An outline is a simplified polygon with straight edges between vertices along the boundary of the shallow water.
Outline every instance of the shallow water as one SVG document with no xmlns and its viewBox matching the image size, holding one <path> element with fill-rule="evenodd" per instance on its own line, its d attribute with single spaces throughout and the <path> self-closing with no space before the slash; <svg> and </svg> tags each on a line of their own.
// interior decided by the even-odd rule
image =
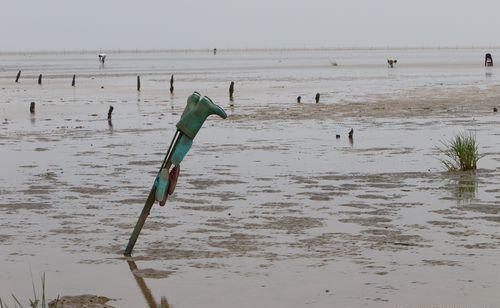
<svg viewBox="0 0 500 308">
<path fill-rule="evenodd" d="M 35 275 L 46 272 L 49 296 L 87 294 L 106 295 L 116 307 L 147 306 L 146 298 L 165 296 L 173 307 L 269 307 L 376 307 L 422 305 L 450 305 L 495 307 L 499 299 L 498 233 L 500 194 L 500 141 L 498 137 L 498 115 L 486 112 L 499 96 L 495 71 L 488 78 L 480 64 L 482 51 L 391 51 L 400 61 L 396 70 L 385 68 L 385 53 L 369 51 L 333 53 L 341 66 L 333 69 L 325 59 L 334 57 L 324 52 L 257 53 L 220 55 L 180 54 L 112 55 L 105 69 L 96 68 L 97 61 L 87 55 L 39 56 L 2 56 L 0 118 L 0 296 L 7 299 L 12 291 L 25 299 L 31 294 L 29 267 Z M 187 96 L 193 89 L 209 95 L 226 108 L 230 117 L 225 121 L 210 117 L 183 164 L 176 192 L 166 208 L 154 207 L 134 251 L 136 271 L 121 255 L 165 152 Z M 450 174 L 443 171 L 437 146 L 460 130 L 474 131 L 486 156 L 481 160 L 476 174 Z M 475 97 L 484 103 L 459 105 L 456 109 L 442 109 L 402 116 L 406 106 L 386 102 L 411 95 L 425 103 L 437 95 L 453 103 Z M 43 69 L 47 78 L 42 86 L 36 85 L 36 78 L 12 82 L 18 66 L 28 73 Z M 361 106 L 388 106 L 392 109 L 368 116 L 337 107 L 340 102 L 355 109 Z M 324 94 L 320 105 L 295 105 L 295 95 L 313 96 L 318 90 Z M 230 80 L 236 80 L 236 105 L 229 108 L 226 90 Z M 178 85 L 174 97 L 167 94 L 169 74 L 175 70 Z M 71 70 L 83 71 L 76 88 L 69 87 Z M 135 76 L 139 72 L 144 75 L 142 93 L 135 92 Z M 109 104 L 115 107 L 111 128 L 106 118 Z M 30 117 L 28 107 L 31 100 L 37 101 L 36 114 Z M 139 288 L 140 275 L 152 294 Z M 353 141 L 347 138 L 348 129 L 355 128 Z"/>
</svg>

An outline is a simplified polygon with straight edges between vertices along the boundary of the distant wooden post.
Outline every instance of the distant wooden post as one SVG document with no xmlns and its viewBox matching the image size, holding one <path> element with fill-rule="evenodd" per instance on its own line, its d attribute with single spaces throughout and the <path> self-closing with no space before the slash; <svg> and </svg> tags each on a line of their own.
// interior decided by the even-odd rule
<svg viewBox="0 0 500 308">
<path fill-rule="evenodd" d="M 35 102 L 31 102 L 30 105 L 30 113 L 33 114 L 35 113 Z"/>
<path fill-rule="evenodd" d="M 217 48 L 214 48 L 213 50 L 213 54 L 216 55 L 217 53 Z"/>
<path fill-rule="evenodd" d="M 72 80 L 71 86 L 74 87 L 75 87 L 75 83 L 76 75 L 73 75 Z"/>
<path fill-rule="evenodd" d="M 352 140 L 353 138 L 354 131 L 351 127 L 351 129 L 348 134 L 349 139 Z"/>
<path fill-rule="evenodd" d="M 234 81 L 231 81 L 229 89 L 229 96 L 230 100 L 233 100 L 234 88 Z"/>
<path fill-rule="evenodd" d="M 21 75 L 21 70 L 19 70 L 16 77 L 15 81 L 17 84 Z"/>
<path fill-rule="evenodd" d="M 42 74 L 40 74 L 38 78 L 38 84 L 41 85 L 42 83 Z"/>
<path fill-rule="evenodd" d="M 114 109 L 114 107 L 112 106 L 110 106 L 108 112 L 108 117 L 107 115 L 108 120 L 111 120 L 112 118 L 112 113 Z"/>
<path fill-rule="evenodd" d="M 140 91 L 141 89 L 141 87 L 140 76 L 137 76 L 137 91 Z"/>
<path fill-rule="evenodd" d="M 297 99 L 297 103 L 301 103 L 301 96 L 298 96 Z"/>
<path fill-rule="evenodd" d="M 315 102 L 318 103 L 319 103 L 320 97 L 320 93 L 317 93 L 315 97 Z"/>
<path fill-rule="evenodd" d="M 170 80 L 170 93 L 173 94 L 174 90 L 174 76 L 172 73 Z"/>
</svg>

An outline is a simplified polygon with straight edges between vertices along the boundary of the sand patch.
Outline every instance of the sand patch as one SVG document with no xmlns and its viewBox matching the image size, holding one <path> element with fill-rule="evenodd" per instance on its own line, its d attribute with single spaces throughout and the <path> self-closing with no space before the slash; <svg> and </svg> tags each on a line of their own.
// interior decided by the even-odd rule
<svg viewBox="0 0 500 308">
<path fill-rule="evenodd" d="M 114 307 L 107 304 L 111 299 L 103 296 L 87 295 L 80 295 L 76 296 L 64 296 L 50 302 L 49 303 L 49 308 L 79 308 L 83 307 L 88 308 L 112 308 Z"/>
</svg>

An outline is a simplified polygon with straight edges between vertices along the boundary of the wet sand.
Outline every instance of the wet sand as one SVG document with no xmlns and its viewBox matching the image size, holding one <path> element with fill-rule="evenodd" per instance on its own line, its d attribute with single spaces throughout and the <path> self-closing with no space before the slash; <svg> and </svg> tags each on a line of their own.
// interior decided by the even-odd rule
<svg viewBox="0 0 500 308">
<path fill-rule="evenodd" d="M 500 83 L 495 69 L 484 72 L 457 56 L 456 63 L 435 67 L 418 60 L 391 70 L 372 62 L 373 56 L 367 51 L 360 65 L 348 64 L 339 71 L 320 62 L 324 55 L 268 54 L 254 58 L 250 55 L 227 55 L 197 72 L 195 67 L 179 72 L 175 95 L 168 94 L 169 69 L 180 69 L 183 63 L 205 63 L 203 58 L 184 56 L 163 67 L 131 66 L 124 60 L 103 70 L 91 69 L 77 79 L 77 88 L 71 88 L 66 66 L 54 66 L 40 87 L 32 77 L 13 83 L 18 58 L 3 58 L 8 70 L 0 73 L 0 218 L 0 297 L 9 298 L 12 292 L 24 299 L 31 295 L 30 265 L 36 278 L 45 271 L 49 298 L 90 294 L 102 296 L 103 304 L 118 307 L 146 307 L 164 296 L 171 307 L 417 307 L 423 305 L 470 307 L 498 307 L 500 286 L 499 253 L 500 160 L 499 115 L 491 111 L 500 105 Z M 184 162 L 175 194 L 164 209 L 155 206 L 140 236 L 132 261 L 121 255 L 151 186 L 187 97 L 193 89 L 209 96 L 228 110 L 228 120 L 209 118 Z M 483 158 L 476 173 L 446 173 L 440 163 L 438 145 L 462 129 L 476 132 Z M 226 90 L 231 80 L 237 81 L 234 106 L 230 108 Z M 135 71 L 142 71 L 142 93 L 135 92 Z M 112 128 L 106 118 L 108 105 L 115 106 Z M 29 102 L 37 102 L 35 117 L 28 113 Z M 322 92 L 320 104 L 312 103 L 315 92 Z M 33 65 L 42 67 L 47 59 L 35 59 Z M 350 128 L 355 130 L 352 142 L 346 136 Z M 303 104 L 295 104 L 296 95 L 303 95 Z M 71 300 L 101 299 L 85 296 Z M 154 57 L 145 63 L 156 63 Z"/>
</svg>

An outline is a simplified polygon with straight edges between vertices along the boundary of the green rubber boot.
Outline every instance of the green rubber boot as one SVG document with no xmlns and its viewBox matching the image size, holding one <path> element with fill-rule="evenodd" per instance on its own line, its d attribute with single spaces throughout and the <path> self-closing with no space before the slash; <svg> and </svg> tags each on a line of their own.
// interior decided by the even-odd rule
<svg viewBox="0 0 500 308">
<path fill-rule="evenodd" d="M 155 200 L 161 203 L 164 202 L 167 196 L 167 190 L 169 186 L 169 170 L 167 169 L 162 169 L 156 178 L 154 183 L 155 189 Z"/>
<path fill-rule="evenodd" d="M 196 105 L 192 104 L 187 112 L 183 115 L 179 121 L 176 126 L 179 130 L 191 139 L 193 139 L 201 128 L 207 117 L 213 114 L 217 115 L 224 119 L 228 116 L 223 109 L 217 105 L 212 102 L 209 97 L 204 96 Z"/>
<path fill-rule="evenodd" d="M 173 165 L 175 166 L 179 165 L 184 158 L 191 147 L 193 142 L 194 141 L 187 136 L 186 135 L 182 135 L 179 140 L 173 152 L 171 160 Z"/>
<path fill-rule="evenodd" d="M 196 91 L 188 97 L 186 106 L 181 116 L 181 118 L 183 117 L 192 110 L 193 110 L 201 98 L 201 95 L 197 92 Z"/>
</svg>

